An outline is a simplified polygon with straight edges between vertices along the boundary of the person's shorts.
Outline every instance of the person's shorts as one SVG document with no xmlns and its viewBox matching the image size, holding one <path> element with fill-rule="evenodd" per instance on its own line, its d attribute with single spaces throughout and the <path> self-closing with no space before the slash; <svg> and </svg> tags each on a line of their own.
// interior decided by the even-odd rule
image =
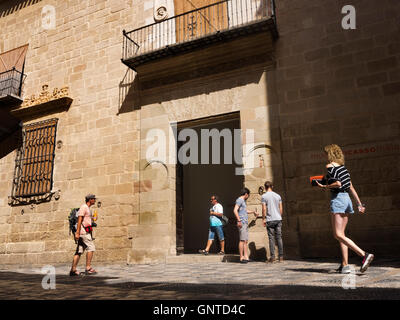
<svg viewBox="0 0 400 320">
<path fill-rule="evenodd" d="M 88 252 L 94 252 L 95 250 L 95 246 L 90 233 L 83 235 L 80 236 L 78 242 L 75 254 L 82 254 L 86 249 L 87 251 Z"/>
<path fill-rule="evenodd" d="M 341 192 L 337 193 L 332 193 L 330 205 L 331 213 L 354 213 L 352 202 L 348 193 L 346 192 Z"/>
<path fill-rule="evenodd" d="M 216 232 L 219 240 L 219 241 L 223 241 L 224 239 L 224 235 L 222 226 L 210 226 L 208 239 L 210 240 L 214 240 L 215 234 Z"/>
<path fill-rule="evenodd" d="M 248 241 L 248 224 L 242 222 L 242 226 L 240 229 L 238 226 L 239 234 L 239 240 L 242 241 Z"/>
</svg>

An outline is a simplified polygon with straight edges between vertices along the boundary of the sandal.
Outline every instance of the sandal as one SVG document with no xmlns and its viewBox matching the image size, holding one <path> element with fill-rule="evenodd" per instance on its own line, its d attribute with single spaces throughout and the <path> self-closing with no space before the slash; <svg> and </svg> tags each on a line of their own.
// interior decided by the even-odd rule
<svg viewBox="0 0 400 320">
<path fill-rule="evenodd" d="M 198 252 L 202 254 L 207 255 L 209 254 L 208 251 L 204 250 L 205 249 L 200 249 Z"/>
<path fill-rule="evenodd" d="M 221 255 L 225 255 L 225 252 L 223 251 L 221 251 L 217 254 Z"/>
<path fill-rule="evenodd" d="M 88 269 L 90 270 L 85 270 L 85 275 L 93 275 L 97 274 L 97 271 L 92 268 Z"/>
<path fill-rule="evenodd" d="M 69 274 L 71 276 L 79 276 L 80 274 L 77 270 L 73 271 L 72 269 Z"/>
</svg>

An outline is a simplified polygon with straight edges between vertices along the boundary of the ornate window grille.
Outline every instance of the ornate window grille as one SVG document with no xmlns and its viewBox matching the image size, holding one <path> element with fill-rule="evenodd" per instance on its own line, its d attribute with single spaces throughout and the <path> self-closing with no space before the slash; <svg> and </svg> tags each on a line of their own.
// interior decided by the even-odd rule
<svg viewBox="0 0 400 320">
<path fill-rule="evenodd" d="M 52 119 L 23 126 L 23 145 L 17 152 L 12 191 L 11 199 L 13 204 L 28 204 L 26 203 L 49 201 L 52 195 L 53 175 L 55 151 L 56 133 L 58 119 Z"/>
</svg>

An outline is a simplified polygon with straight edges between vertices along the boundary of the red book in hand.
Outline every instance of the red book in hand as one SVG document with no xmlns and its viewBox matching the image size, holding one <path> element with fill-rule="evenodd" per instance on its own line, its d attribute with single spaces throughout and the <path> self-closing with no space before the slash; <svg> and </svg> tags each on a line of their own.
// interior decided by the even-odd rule
<svg viewBox="0 0 400 320">
<path fill-rule="evenodd" d="M 312 186 L 317 186 L 317 181 L 321 184 L 326 184 L 326 183 L 325 179 L 323 175 L 320 175 L 316 176 L 311 176 L 310 178 L 310 182 Z"/>
</svg>

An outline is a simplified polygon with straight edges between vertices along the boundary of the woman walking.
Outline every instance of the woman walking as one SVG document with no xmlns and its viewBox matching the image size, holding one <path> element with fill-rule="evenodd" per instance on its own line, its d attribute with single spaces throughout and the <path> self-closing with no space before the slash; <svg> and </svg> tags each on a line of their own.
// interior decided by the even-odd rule
<svg viewBox="0 0 400 320">
<path fill-rule="evenodd" d="M 365 209 L 360 200 L 356 191 L 351 182 L 350 175 L 347 169 L 344 165 L 344 156 L 340 147 L 335 144 L 325 146 L 324 150 L 327 156 L 328 162 L 326 166 L 328 172 L 326 178 L 327 184 L 323 185 L 317 181 L 318 187 L 331 190 L 331 200 L 330 204 L 331 210 L 331 220 L 334 238 L 339 241 L 342 257 L 342 261 L 341 266 L 335 271 L 342 273 L 350 273 L 351 271 L 348 261 L 348 247 L 362 258 L 360 271 L 365 272 L 374 258 L 374 255 L 366 252 L 360 248 L 350 239 L 345 235 L 345 231 L 348 221 L 349 215 L 354 213 L 351 200 L 349 196 L 349 191 L 357 203 L 358 211 L 363 214 Z"/>
</svg>

